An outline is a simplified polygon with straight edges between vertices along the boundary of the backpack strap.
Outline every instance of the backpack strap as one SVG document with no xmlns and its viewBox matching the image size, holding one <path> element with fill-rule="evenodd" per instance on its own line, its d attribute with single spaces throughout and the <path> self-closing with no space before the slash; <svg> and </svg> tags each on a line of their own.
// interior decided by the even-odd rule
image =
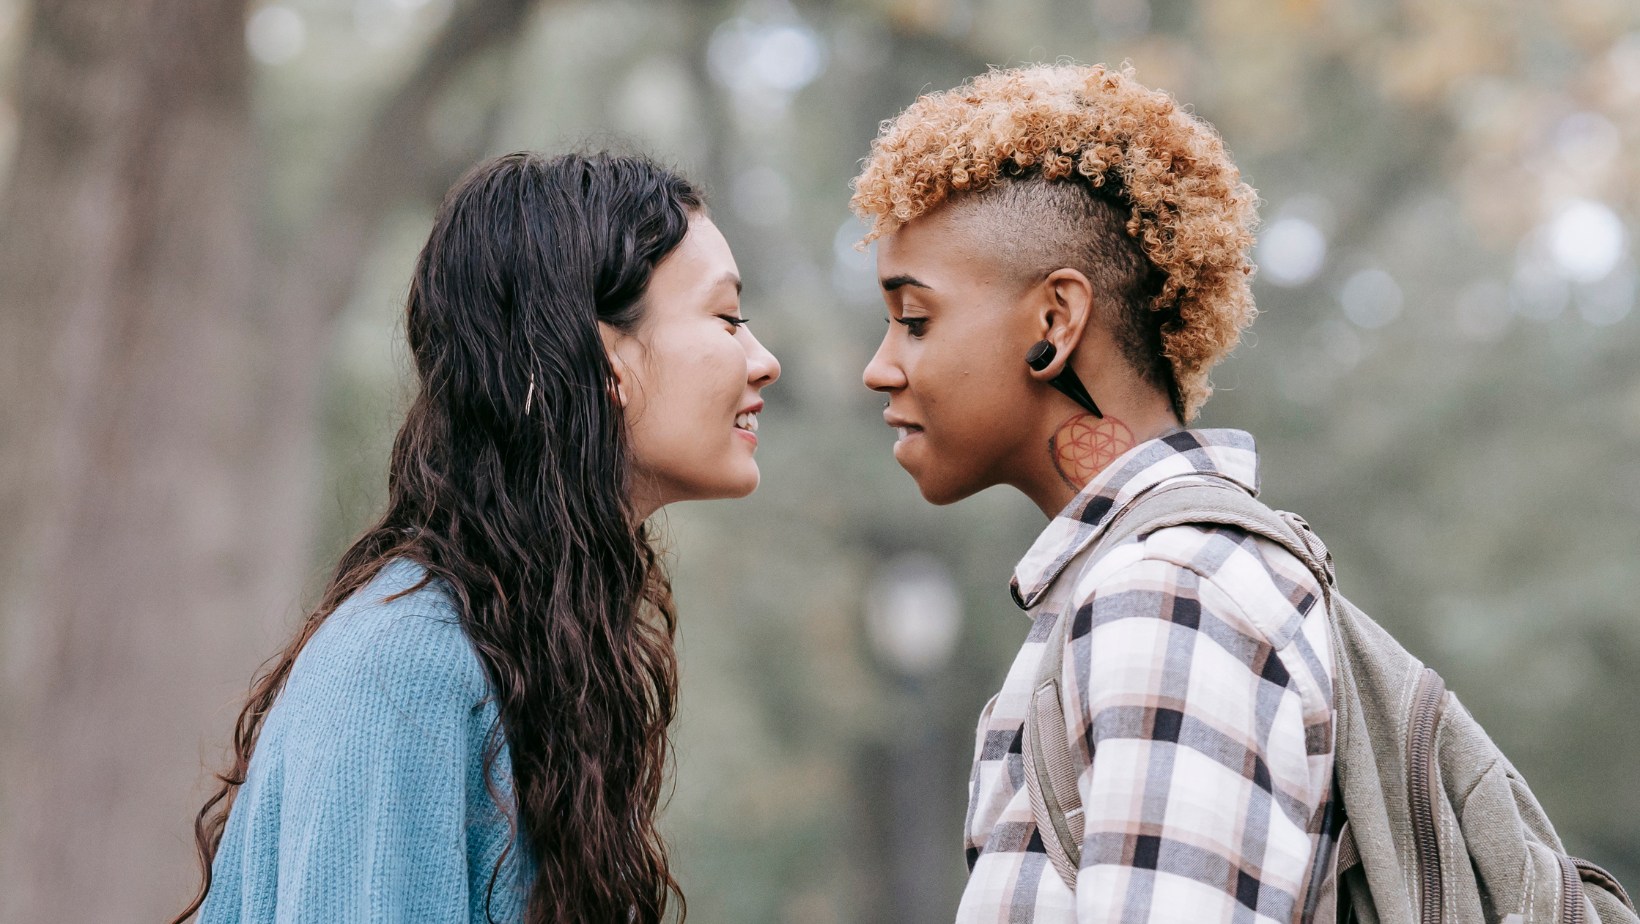
<svg viewBox="0 0 1640 924">
<path fill-rule="evenodd" d="M 1036 681 L 1027 706 L 1022 745 L 1025 782 L 1038 835 L 1057 874 L 1074 893 L 1085 827 L 1073 750 L 1066 731 L 1066 711 L 1062 697 L 1065 641 L 1074 612 L 1061 612 L 1046 641 Z M 1211 481 L 1162 482 L 1132 500 L 1108 523 L 1089 554 L 1088 563 L 1096 561 L 1130 537 L 1180 525 L 1219 525 L 1232 526 L 1282 545 L 1314 573 L 1330 606 L 1334 573 L 1329 552 L 1301 518 L 1291 514 L 1277 513 L 1231 481 L 1210 475 Z"/>
</svg>

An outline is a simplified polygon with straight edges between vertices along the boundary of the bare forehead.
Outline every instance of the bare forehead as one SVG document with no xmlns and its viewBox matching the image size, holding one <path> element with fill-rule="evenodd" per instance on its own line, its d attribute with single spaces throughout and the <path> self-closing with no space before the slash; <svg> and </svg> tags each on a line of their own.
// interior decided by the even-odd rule
<svg viewBox="0 0 1640 924">
<path fill-rule="evenodd" d="M 1002 204 L 978 197 L 964 197 L 946 201 L 934 210 L 907 223 L 879 239 L 879 266 L 882 276 L 917 266 L 937 265 L 966 276 L 994 277 L 1000 274 L 1011 277 L 1024 272 L 1034 272 L 1042 256 L 1031 243 L 1028 228 L 1021 228 Z"/>
<path fill-rule="evenodd" d="M 651 287 L 663 290 L 709 289 L 727 280 L 738 290 L 739 274 L 735 259 L 726 239 L 710 219 L 702 215 L 691 218 L 688 231 L 679 245 L 658 264 L 652 277 Z"/>
<path fill-rule="evenodd" d="M 713 275 L 719 275 L 726 270 L 735 270 L 736 264 L 730 245 L 715 223 L 706 215 L 698 213 L 690 217 L 688 231 L 678 250 Z"/>
</svg>

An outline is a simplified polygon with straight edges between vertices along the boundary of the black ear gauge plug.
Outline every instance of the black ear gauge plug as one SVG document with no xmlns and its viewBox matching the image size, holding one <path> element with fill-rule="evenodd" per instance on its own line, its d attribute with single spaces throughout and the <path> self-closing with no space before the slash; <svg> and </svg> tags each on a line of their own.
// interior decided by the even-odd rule
<svg viewBox="0 0 1640 924">
<path fill-rule="evenodd" d="M 1040 372 L 1048 366 L 1055 358 L 1057 354 L 1055 346 L 1049 340 L 1041 340 L 1032 346 L 1026 355 L 1026 363 L 1032 370 Z"/>
<path fill-rule="evenodd" d="M 1048 383 L 1068 396 L 1094 416 L 1102 419 L 1103 415 L 1068 362 L 1061 373 Z M 1034 344 L 1026 354 L 1026 363 L 1034 371 L 1039 372 L 1047 368 L 1057 356 L 1056 347 L 1049 341 L 1045 339 Z"/>
</svg>

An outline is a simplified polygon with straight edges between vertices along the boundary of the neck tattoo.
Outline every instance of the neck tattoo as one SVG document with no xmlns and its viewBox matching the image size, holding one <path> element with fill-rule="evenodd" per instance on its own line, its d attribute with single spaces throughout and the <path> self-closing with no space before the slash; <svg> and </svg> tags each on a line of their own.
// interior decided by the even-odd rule
<svg viewBox="0 0 1640 924">
<path fill-rule="evenodd" d="M 1078 413 L 1061 424 L 1049 442 L 1049 450 L 1056 470 L 1068 486 L 1079 491 L 1117 458 L 1135 445 L 1132 432 L 1122 421 L 1109 415 L 1101 419 L 1086 413 Z"/>
</svg>

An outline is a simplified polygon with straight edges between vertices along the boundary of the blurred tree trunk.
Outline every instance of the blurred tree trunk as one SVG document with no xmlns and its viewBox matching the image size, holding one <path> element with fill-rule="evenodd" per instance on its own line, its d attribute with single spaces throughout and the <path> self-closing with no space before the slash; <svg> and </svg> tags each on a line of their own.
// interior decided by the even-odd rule
<svg viewBox="0 0 1640 924">
<path fill-rule="evenodd" d="M 531 0 L 493 0 L 461 6 L 418 70 L 395 92 L 339 177 L 329 207 L 297 246 L 276 254 L 257 239 L 262 172 L 253 140 L 242 0 L 38 0 L 20 73 L 20 147 L 0 209 L 0 595 L 4 661 L 4 851 L 0 855 L 0 921 L 158 921 L 176 912 L 194 884 L 190 822 L 204 791 L 201 764 L 214 768 L 254 666 L 282 641 L 306 577 L 315 436 L 314 399 L 328 323 L 346 300 L 380 219 L 397 201 L 447 186 L 456 166 L 426 157 L 425 111 L 466 63 L 519 33 Z"/>
<path fill-rule="evenodd" d="M 145 3 L 45 0 L 35 7 L 31 38 L 19 75 L 22 135 L 0 222 L 0 342 L 4 342 L 4 456 L 6 621 L 11 632 L 13 733 L 4 899 L 8 921 L 157 921 L 187 889 L 179 838 L 200 770 L 200 730 L 220 727 L 274 616 L 284 615 L 302 574 L 307 434 L 289 408 L 309 399 L 303 382 L 280 381 L 262 345 L 312 341 L 289 313 L 252 313 L 259 169 L 252 143 L 242 1 L 156 0 Z"/>
</svg>

